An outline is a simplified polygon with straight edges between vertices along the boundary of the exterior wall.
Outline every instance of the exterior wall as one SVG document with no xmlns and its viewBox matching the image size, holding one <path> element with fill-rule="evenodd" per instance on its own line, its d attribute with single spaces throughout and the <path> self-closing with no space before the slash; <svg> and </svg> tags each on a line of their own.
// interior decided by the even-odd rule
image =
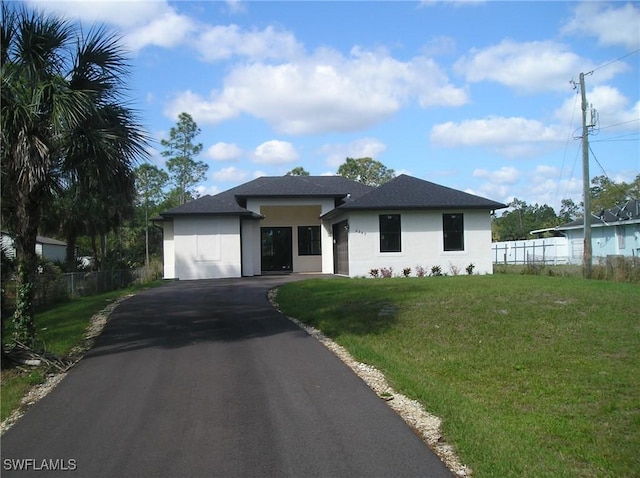
<svg viewBox="0 0 640 478">
<path fill-rule="evenodd" d="M 247 208 L 266 217 L 259 222 L 256 234 L 250 239 L 257 254 L 257 258 L 254 262 L 253 276 L 260 274 L 261 247 L 260 242 L 260 227 L 292 227 L 293 272 L 312 272 L 333 273 L 332 261 L 333 257 L 331 237 L 326 228 L 321 227 L 321 245 L 322 255 L 312 256 L 302 256 L 298 254 L 298 226 L 322 226 L 320 216 L 334 208 L 334 200 L 330 198 L 312 198 L 308 199 L 298 198 L 259 198 L 247 200 Z M 243 234 L 243 249 L 245 239 Z M 247 275 L 246 269 L 243 273 Z"/>
<path fill-rule="evenodd" d="M 236 277 L 241 277 L 240 222 L 239 217 L 175 217 L 173 225 L 173 240 L 175 263 L 175 277 L 181 279 L 202 279 Z"/>
<path fill-rule="evenodd" d="M 260 223 L 256 220 L 242 220 L 241 226 L 242 234 L 242 276 L 252 276 L 261 274 L 260 259 Z"/>
<path fill-rule="evenodd" d="M 50 244 L 36 244 L 36 253 L 42 257 L 50 261 L 54 261 L 65 262 L 66 256 L 66 246 Z"/>
<path fill-rule="evenodd" d="M 640 256 L 640 223 L 632 224 L 612 225 L 608 227 L 592 227 L 592 246 L 593 256 L 601 258 L 611 255 L 636 256 Z"/>
<path fill-rule="evenodd" d="M 610 255 L 618 255 L 630 257 L 640 257 L 640 221 L 635 220 L 631 221 L 625 221 L 621 224 L 613 224 L 606 226 L 592 226 L 591 230 L 592 240 L 592 257 L 594 261 L 603 260 Z M 582 228 L 578 228 L 559 231 L 569 239 L 570 243 L 572 262 L 578 264 L 582 262 L 584 235 Z"/>
<path fill-rule="evenodd" d="M 408 266 L 415 275 L 416 266 L 421 266 L 428 270 L 433 266 L 439 265 L 444 273 L 451 273 L 452 268 L 457 268 L 460 274 L 465 274 L 465 268 L 473 262 L 475 274 L 492 274 L 490 211 L 467 210 L 437 211 L 380 211 L 354 213 L 349 214 L 349 251 L 351 276 L 368 276 L 372 268 L 386 268 L 393 267 L 394 274 L 402 274 L 402 270 Z M 379 223 L 379 214 L 401 214 L 401 252 L 380 252 Z M 444 242 L 442 228 L 442 213 L 464 213 L 464 251 L 444 251 Z"/>
<path fill-rule="evenodd" d="M 175 258 L 174 235 L 174 226 L 173 221 L 164 221 L 163 226 L 163 248 L 164 266 L 163 277 L 166 279 L 173 279 L 177 278 L 175 271 Z"/>
</svg>

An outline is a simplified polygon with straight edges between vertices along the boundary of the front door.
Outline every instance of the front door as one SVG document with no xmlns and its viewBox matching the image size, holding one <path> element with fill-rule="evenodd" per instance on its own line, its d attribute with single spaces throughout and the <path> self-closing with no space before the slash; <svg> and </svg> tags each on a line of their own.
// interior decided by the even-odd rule
<svg viewBox="0 0 640 478">
<path fill-rule="evenodd" d="M 348 237 L 349 237 L 348 221 L 343 221 L 333 225 L 333 242 L 334 264 L 334 274 L 349 275 Z"/>
<path fill-rule="evenodd" d="M 291 272 L 292 268 L 292 227 L 261 227 L 261 270 L 265 272 Z"/>
</svg>

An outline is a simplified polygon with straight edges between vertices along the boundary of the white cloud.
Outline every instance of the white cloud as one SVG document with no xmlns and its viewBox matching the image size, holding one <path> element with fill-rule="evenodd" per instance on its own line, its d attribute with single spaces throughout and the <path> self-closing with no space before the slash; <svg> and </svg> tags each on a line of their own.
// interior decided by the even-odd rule
<svg viewBox="0 0 640 478">
<path fill-rule="evenodd" d="M 148 45 L 154 45 L 164 47 L 172 47 L 184 42 L 190 33 L 196 29 L 195 22 L 188 17 L 180 14 L 167 1 L 161 0 L 154 1 L 106 0 L 82 0 L 54 1 L 30 0 L 30 4 L 58 14 L 67 18 L 76 19 L 89 25 L 96 23 L 104 23 L 117 27 L 123 35 L 123 41 L 130 50 L 137 51 Z"/>
<path fill-rule="evenodd" d="M 261 164 L 268 164 L 272 165 L 289 163 L 297 160 L 299 156 L 293 145 L 288 142 L 276 140 L 271 140 L 261 144 L 254 150 L 254 162 Z"/>
<path fill-rule="evenodd" d="M 143 25 L 130 30 L 125 35 L 124 39 L 131 49 L 135 51 L 139 50 L 149 45 L 159 46 L 167 48 L 176 46 L 183 43 L 190 33 L 197 28 L 194 22 L 189 18 L 170 9 Z"/>
<path fill-rule="evenodd" d="M 241 112 L 227 103 L 208 100 L 190 90 L 186 90 L 178 94 L 170 101 L 165 105 L 164 112 L 165 116 L 173 119 L 177 119 L 180 113 L 185 111 L 189 111 L 194 120 L 198 123 L 217 124 L 221 122 L 238 116 Z M 215 97 L 219 92 L 213 91 L 210 96 Z"/>
<path fill-rule="evenodd" d="M 365 51 L 355 47 L 348 58 L 330 49 L 320 49 L 312 56 L 289 63 L 274 65 L 259 62 L 238 65 L 225 77 L 223 91 L 213 91 L 207 99 L 188 91 L 179 94 L 166 109 L 172 116 L 181 111 L 189 111 L 198 122 L 214 124 L 245 113 L 266 121 L 279 132 L 287 134 L 316 134 L 326 132 L 344 132 L 360 130 L 375 124 L 393 115 L 413 97 L 422 107 L 439 106 L 459 106 L 467 101 L 467 92 L 450 84 L 446 76 L 432 60 L 420 57 L 404 62 L 394 59 L 384 51 Z"/>
<path fill-rule="evenodd" d="M 386 145 L 378 140 L 373 138 L 362 138 L 350 143 L 342 144 L 327 144 L 322 146 L 319 150 L 319 154 L 326 156 L 325 162 L 327 166 L 337 168 L 345 161 L 347 157 L 356 158 L 369 157 L 377 160 L 378 156 L 386 150 Z"/>
<path fill-rule="evenodd" d="M 248 173 L 235 167 L 227 167 L 214 172 L 211 174 L 211 178 L 216 181 L 221 182 L 238 182 L 244 181 Z"/>
<path fill-rule="evenodd" d="M 596 37 L 602 46 L 621 45 L 631 50 L 640 48 L 640 36 L 639 32 L 640 18 L 640 9 L 637 3 L 629 2 L 625 4 L 606 4 L 588 1 L 580 3 L 574 10 L 574 15 L 561 31 L 566 34 L 579 34 Z"/>
<path fill-rule="evenodd" d="M 587 97 L 589 104 L 593 105 L 598 115 L 598 128 L 603 127 L 607 128 L 607 132 L 626 131 L 637 131 L 640 120 L 640 101 L 631 106 L 630 100 L 626 97 L 616 88 L 609 86 L 596 86 L 592 90 L 587 92 Z M 581 102 L 579 98 L 572 98 L 566 100 L 560 108 L 554 112 L 554 117 L 568 125 L 573 120 L 571 124 L 577 127 L 581 124 Z"/>
<path fill-rule="evenodd" d="M 244 13 L 247 10 L 245 2 L 240 0 L 226 0 L 227 10 L 228 8 L 229 13 L 234 14 Z"/>
<path fill-rule="evenodd" d="M 215 61 L 227 59 L 236 56 L 245 56 L 254 60 L 273 59 L 291 59 L 303 53 L 303 48 L 291 33 L 276 30 L 273 26 L 269 26 L 262 30 L 243 31 L 239 26 L 233 25 L 221 25 L 206 27 L 198 36 L 194 43 L 195 48 L 200 54 L 202 59 L 206 61 Z"/>
<path fill-rule="evenodd" d="M 577 205 L 582 199 L 582 182 L 580 177 L 565 176 L 558 167 L 544 164 L 538 164 L 531 171 L 518 170 L 514 168 L 502 168 L 497 171 L 476 170 L 473 176 L 486 178 L 487 182 L 477 185 L 475 193 L 508 204 L 516 198 L 524 200 L 529 204 L 549 205 L 558 213 L 560 208 L 562 199 L 573 199 Z M 503 213 L 507 210 L 502 210 L 498 215 Z"/>
<path fill-rule="evenodd" d="M 218 142 L 213 145 L 207 149 L 206 154 L 208 157 L 216 161 L 228 161 L 237 160 L 243 155 L 243 151 L 240 147 L 233 143 Z"/>
<path fill-rule="evenodd" d="M 511 185 L 516 183 L 520 177 L 518 170 L 514 167 L 508 166 L 510 167 L 503 167 L 495 171 L 491 171 L 484 169 L 477 169 L 473 171 L 473 177 L 485 178 L 493 184 Z"/>
<path fill-rule="evenodd" d="M 561 200 L 567 198 L 571 198 L 577 203 L 581 202 L 582 182 L 580 178 L 569 178 L 563 179 L 560 170 L 556 166 L 541 165 L 537 165 L 534 171 L 528 175 L 528 180 L 526 184 L 526 196 L 529 204 L 537 204 L 541 205 L 546 204 L 552 207 L 558 212 L 560 207 Z"/>
<path fill-rule="evenodd" d="M 451 54 L 455 53 L 456 49 L 456 41 L 454 38 L 446 36 L 438 36 L 433 38 L 429 41 L 421 48 L 422 54 L 428 57 Z"/>
<path fill-rule="evenodd" d="M 548 126 L 539 121 L 518 117 L 495 117 L 491 116 L 484 119 L 466 120 L 459 123 L 453 122 L 448 122 L 436 125 L 431 129 L 430 138 L 435 145 L 448 147 L 467 146 L 485 146 L 504 155 L 509 157 L 530 156 L 548 147 L 553 146 L 566 140 L 566 128 L 555 125 Z"/>
<path fill-rule="evenodd" d="M 218 187 L 214 186 L 208 186 L 200 185 L 195 188 L 196 196 L 198 197 L 202 197 L 206 195 L 215 195 L 219 193 L 220 191 Z"/>
<path fill-rule="evenodd" d="M 172 10 L 168 2 L 163 0 L 152 1 L 106 0 L 68 0 L 62 1 L 40 0 L 28 0 L 26 4 L 56 13 L 67 18 L 73 18 L 91 24 L 98 22 L 111 24 L 125 29 L 144 24 Z"/>
<path fill-rule="evenodd" d="M 505 40 L 498 44 L 482 50 L 475 49 L 455 63 L 454 69 L 465 76 L 469 82 L 494 81 L 524 93 L 553 90 L 561 91 L 568 89 L 568 81 L 581 71 L 589 71 L 597 66 L 591 61 L 583 58 L 572 52 L 567 45 L 551 41 L 539 41 L 520 43 L 509 40 Z M 618 63 L 600 71 L 598 81 L 605 81 L 627 68 L 624 64 Z"/>
</svg>

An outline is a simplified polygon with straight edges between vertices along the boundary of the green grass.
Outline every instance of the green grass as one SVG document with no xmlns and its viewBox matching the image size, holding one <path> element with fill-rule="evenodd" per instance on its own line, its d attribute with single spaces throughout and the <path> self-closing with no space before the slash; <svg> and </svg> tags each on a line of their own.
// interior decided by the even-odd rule
<svg viewBox="0 0 640 478">
<path fill-rule="evenodd" d="M 474 477 L 639 477 L 640 460 L 640 289 L 637 284 L 591 281 L 570 277 L 501 275 L 424 278 L 310 280 L 284 285 L 278 293 L 278 302 L 286 314 L 318 328 L 348 349 L 357 359 L 380 368 L 397 391 L 422 402 L 427 410 L 443 418 L 443 437 L 455 446 L 463 462 L 474 470 Z"/>
<path fill-rule="evenodd" d="M 46 351 L 62 358 L 66 357 L 74 347 L 82 342 L 86 330 L 92 316 L 99 312 L 119 297 L 150 287 L 161 285 L 162 281 L 154 282 L 93 296 L 84 297 L 60 304 L 36 315 L 37 341 L 37 349 Z M 0 385 L 0 420 L 5 420 L 19 405 L 22 398 L 32 386 L 43 382 L 48 371 L 44 367 L 34 368 L 29 367 L 22 369 L 14 369 L 2 370 L 2 379 Z M 11 337 L 11 320 L 7 320 L 7 330 L 3 330 L 3 340 Z"/>
</svg>

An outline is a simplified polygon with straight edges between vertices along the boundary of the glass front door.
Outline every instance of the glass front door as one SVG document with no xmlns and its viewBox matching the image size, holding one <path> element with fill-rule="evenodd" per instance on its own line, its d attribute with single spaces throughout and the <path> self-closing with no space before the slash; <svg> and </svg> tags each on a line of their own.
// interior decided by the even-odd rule
<svg viewBox="0 0 640 478">
<path fill-rule="evenodd" d="M 267 272 L 291 272 L 292 268 L 292 227 L 263 227 L 261 230 L 261 270 Z"/>
</svg>

